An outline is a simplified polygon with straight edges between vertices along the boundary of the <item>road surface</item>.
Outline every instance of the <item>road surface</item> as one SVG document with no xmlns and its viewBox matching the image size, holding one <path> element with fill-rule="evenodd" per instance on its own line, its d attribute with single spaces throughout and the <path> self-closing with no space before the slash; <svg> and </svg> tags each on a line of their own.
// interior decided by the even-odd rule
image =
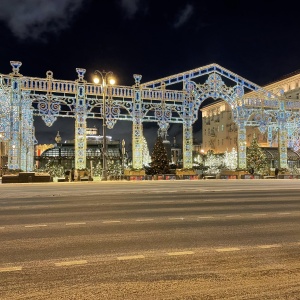
<svg viewBox="0 0 300 300">
<path fill-rule="evenodd" d="M 98 182 L 0 185 L 0 299 L 199 299 L 300 299 L 300 182 L 296 180 L 202 180 L 198 181 Z"/>
</svg>

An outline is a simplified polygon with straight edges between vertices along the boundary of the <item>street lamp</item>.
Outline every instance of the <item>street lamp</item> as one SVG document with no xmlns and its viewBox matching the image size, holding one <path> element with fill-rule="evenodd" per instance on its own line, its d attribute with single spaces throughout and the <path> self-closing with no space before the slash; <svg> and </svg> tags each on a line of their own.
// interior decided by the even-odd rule
<svg viewBox="0 0 300 300">
<path fill-rule="evenodd" d="M 103 124 L 102 129 L 103 127 L 103 148 L 102 155 L 103 163 L 102 176 L 101 180 L 103 181 L 107 181 L 107 151 L 106 130 L 106 102 L 107 86 L 109 85 L 113 85 L 115 84 L 115 80 L 113 77 L 113 72 L 109 71 L 110 72 L 96 70 L 94 73 L 96 75 L 93 80 L 95 84 L 101 84 L 102 89 L 103 101 L 103 111 L 102 109 Z"/>
<path fill-rule="evenodd" d="M 56 142 L 59 150 L 58 163 L 58 165 L 61 165 L 61 150 L 62 146 L 61 141 L 62 141 L 61 137 L 59 133 L 59 131 L 58 131 L 56 136 L 55 139 Z"/>
</svg>

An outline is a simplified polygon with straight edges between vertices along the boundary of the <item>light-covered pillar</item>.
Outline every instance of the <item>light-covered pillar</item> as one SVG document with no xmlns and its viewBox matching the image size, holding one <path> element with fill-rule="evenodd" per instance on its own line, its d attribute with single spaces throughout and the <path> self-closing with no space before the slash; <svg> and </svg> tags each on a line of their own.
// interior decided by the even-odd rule
<svg viewBox="0 0 300 300">
<path fill-rule="evenodd" d="M 132 115 L 133 119 L 132 136 L 132 156 L 133 168 L 135 169 L 139 169 L 143 168 L 143 156 L 142 158 L 143 152 L 143 125 L 142 121 L 143 117 L 142 112 L 142 101 L 141 96 L 140 83 L 142 76 L 143 75 L 134 74 L 135 83 L 134 92 L 133 106 Z"/>
<path fill-rule="evenodd" d="M 184 120 L 183 121 L 183 168 L 190 169 L 193 167 L 192 157 L 193 145 L 193 129 L 191 120 L 189 118 Z"/>
<path fill-rule="evenodd" d="M 246 149 L 246 127 L 245 123 L 246 123 L 244 120 L 240 120 L 238 123 L 238 139 L 237 143 L 238 147 L 238 163 L 237 165 L 238 169 L 245 169 L 247 168 Z"/>
<path fill-rule="evenodd" d="M 83 78 L 86 71 L 85 69 L 77 68 L 76 70 L 78 74 L 78 80 L 76 80 L 77 86 L 76 102 L 75 111 L 75 169 L 86 169 L 86 149 L 87 145 L 86 138 L 86 122 L 87 114 L 86 110 L 85 87 L 85 82 L 86 82 Z"/>
<path fill-rule="evenodd" d="M 272 147 L 273 141 L 273 128 L 272 126 L 268 126 L 267 129 L 267 138 L 269 146 L 270 147 Z"/>
<path fill-rule="evenodd" d="M 22 91 L 21 112 L 21 128 L 22 126 L 21 135 L 21 143 L 20 148 L 21 154 L 20 152 L 21 158 L 21 170 L 28 171 L 32 171 L 34 168 L 34 143 L 35 139 L 34 134 L 33 115 L 33 111 L 32 104 L 29 91 Z"/>
<path fill-rule="evenodd" d="M 17 170 L 21 169 L 21 120 L 22 116 L 21 105 L 21 83 L 20 78 L 23 76 L 19 73 L 19 69 L 23 63 L 16 61 L 10 61 L 11 65 L 13 69 L 13 73 L 10 73 L 11 77 L 10 105 L 10 113 L 9 111 L 10 119 L 10 138 L 8 144 L 8 169 L 13 170 Z"/>
<path fill-rule="evenodd" d="M 278 139 L 279 159 L 279 167 L 282 168 L 286 168 L 288 167 L 287 160 L 287 124 L 287 115 L 285 109 L 285 102 L 286 101 L 282 100 L 279 102 L 280 108 L 277 114 L 278 130 Z"/>
<path fill-rule="evenodd" d="M 280 124 L 279 131 L 278 145 L 279 151 L 279 167 L 282 168 L 288 168 L 287 159 L 287 130 L 283 127 L 285 127 L 284 124 Z"/>
</svg>

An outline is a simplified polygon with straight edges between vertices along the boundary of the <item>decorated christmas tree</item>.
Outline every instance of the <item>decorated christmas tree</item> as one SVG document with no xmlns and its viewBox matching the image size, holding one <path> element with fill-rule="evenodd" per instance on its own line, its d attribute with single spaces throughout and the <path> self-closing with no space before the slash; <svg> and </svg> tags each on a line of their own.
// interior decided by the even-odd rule
<svg viewBox="0 0 300 300">
<path fill-rule="evenodd" d="M 102 165 L 100 161 L 95 165 L 95 167 L 93 169 L 93 175 L 96 176 L 101 176 L 102 174 Z"/>
<path fill-rule="evenodd" d="M 169 161 L 168 159 L 166 150 L 164 146 L 163 141 L 161 136 L 158 136 L 154 146 L 153 151 L 151 156 L 150 171 L 149 173 L 154 174 L 168 174 L 169 172 Z"/>
<path fill-rule="evenodd" d="M 114 161 L 110 160 L 109 162 L 108 160 L 107 171 L 108 175 L 117 176 L 123 175 L 122 174 L 122 166 L 119 161 Z"/>
<path fill-rule="evenodd" d="M 56 162 L 49 160 L 47 164 L 45 166 L 45 171 L 51 175 L 53 177 L 64 177 L 64 169 L 62 165 L 57 165 Z"/>
<path fill-rule="evenodd" d="M 256 137 L 254 136 L 250 146 L 247 149 L 247 166 L 250 171 L 251 168 L 254 172 L 262 174 L 266 174 L 268 171 L 268 163 L 267 158 L 265 152 L 261 149 L 259 145 Z"/>
</svg>

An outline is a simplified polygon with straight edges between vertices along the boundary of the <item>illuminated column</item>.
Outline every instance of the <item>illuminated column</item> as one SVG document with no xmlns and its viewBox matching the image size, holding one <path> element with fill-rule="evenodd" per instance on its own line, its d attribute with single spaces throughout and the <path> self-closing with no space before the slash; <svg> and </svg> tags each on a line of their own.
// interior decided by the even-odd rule
<svg viewBox="0 0 300 300">
<path fill-rule="evenodd" d="M 278 139 L 279 159 L 279 167 L 282 168 L 286 168 L 288 167 L 287 160 L 287 117 L 285 111 L 285 101 L 280 101 L 280 109 L 277 115 L 278 127 Z"/>
<path fill-rule="evenodd" d="M 21 129 L 22 127 L 21 136 L 20 150 L 21 164 L 21 170 L 28 171 L 32 171 L 34 166 L 34 139 L 35 141 L 34 133 L 33 116 L 33 112 L 31 100 L 29 96 L 31 92 L 27 91 L 22 92 L 21 111 Z"/>
<path fill-rule="evenodd" d="M 189 120 L 184 120 L 183 125 L 183 168 L 191 169 L 193 166 L 192 158 L 193 142 L 193 131 L 192 122 Z"/>
<path fill-rule="evenodd" d="M 192 128 L 193 121 L 192 123 L 193 117 L 193 97 L 191 97 L 191 93 L 189 93 L 189 94 L 183 103 L 182 107 L 183 129 L 183 168 L 191 169 L 193 166 L 192 156 L 193 144 L 193 126 Z"/>
<path fill-rule="evenodd" d="M 77 87 L 76 103 L 75 112 L 75 169 L 86 169 L 86 149 L 87 145 L 86 138 L 86 111 L 85 88 L 85 81 L 83 77 L 86 71 L 87 70 L 78 68 L 76 70 L 78 74 Z"/>
<path fill-rule="evenodd" d="M 140 87 L 140 83 L 142 76 L 143 75 L 140 75 L 134 74 L 135 84 L 133 104 L 133 108 L 132 115 L 133 119 L 132 136 L 132 152 L 133 168 L 137 169 L 141 169 L 143 166 L 143 159 L 142 155 L 143 143 L 143 138 L 142 109 L 141 92 Z"/>
<path fill-rule="evenodd" d="M 21 117 L 22 119 L 21 112 L 21 88 L 20 77 L 23 76 L 19 73 L 19 69 L 22 64 L 21 62 L 11 61 L 11 65 L 13 68 L 13 72 L 9 75 L 11 75 L 11 81 L 10 104 L 10 137 L 8 145 L 8 169 L 12 170 L 16 170 L 21 168 L 21 133 L 20 135 L 21 127 Z"/>
<path fill-rule="evenodd" d="M 238 169 L 246 169 L 247 165 L 246 154 L 246 131 L 245 120 L 244 122 L 243 120 L 238 122 L 238 142 L 237 140 L 238 148 L 238 163 L 237 165 Z"/>
<path fill-rule="evenodd" d="M 11 108 L 10 97 L 10 77 L 3 78 L 1 75 L 0 80 L 0 153 L 1 151 L 0 159 L 1 159 L 0 163 L 0 167 L 4 168 L 7 162 L 5 157 L 7 156 L 8 141 L 10 140 L 10 112 Z"/>
<path fill-rule="evenodd" d="M 273 141 L 273 127 L 271 126 L 266 127 L 268 128 L 267 134 L 267 138 L 269 146 L 270 147 L 272 147 Z"/>
<path fill-rule="evenodd" d="M 279 130 L 278 149 L 279 147 L 279 159 L 280 159 L 279 163 L 279 167 L 282 168 L 286 168 L 288 167 L 287 162 L 287 132 L 285 128 L 285 124 L 281 124 Z"/>
</svg>

